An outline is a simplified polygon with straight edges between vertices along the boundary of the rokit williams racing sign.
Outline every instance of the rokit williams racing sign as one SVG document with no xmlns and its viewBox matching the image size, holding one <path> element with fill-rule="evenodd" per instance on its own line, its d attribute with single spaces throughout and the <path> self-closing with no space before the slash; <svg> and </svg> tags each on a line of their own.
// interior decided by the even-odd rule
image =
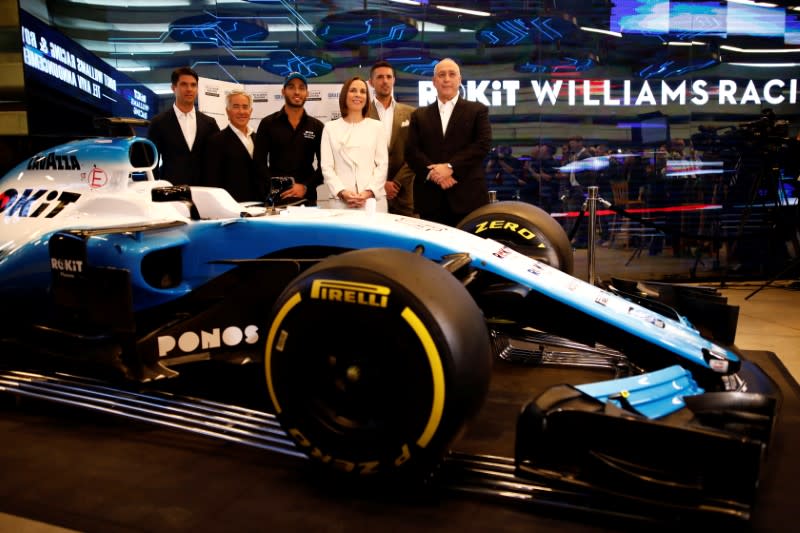
<svg viewBox="0 0 800 533">
<path fill-rule="evenodd" d="M 609 106 L 639 107 L 644 106 L 691 105 L 700 106 L 708 104 L 729 105 L 733 106 L 794 104 L 798 103 L 798 79 L 742 80 L 723 79 L 712 81 L 701 79 L 672 81 L 590 79 L 578 80 L 531 80 L 525 90 L 520 80 L 468 80 L 463 83 L 461 89 L 462 96 L 468 100 L 480 102 L 487 106 L 498 108 L 515 106 L 521 91 L 526 90 L 538 106 L 554 106 L 564 103 L 569 106 L 582 106 L 586 107 Z M 434 103 L 437 93 L 432 81 L 419 81 L 419 107 Z"/>
</svg>

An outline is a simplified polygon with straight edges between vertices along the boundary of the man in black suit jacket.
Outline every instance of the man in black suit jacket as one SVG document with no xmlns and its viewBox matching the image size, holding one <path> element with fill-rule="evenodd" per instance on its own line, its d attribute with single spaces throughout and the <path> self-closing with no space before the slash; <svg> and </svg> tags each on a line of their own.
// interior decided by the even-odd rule
<svg viewBox="0 0 800 533">
<path fill-rule="evenodd" d="M 225 188 L 238 202 L 250 201 L 265 202 L 267 194 L 266 177 L 260 170 L 261 168 L 254 159 L 256 136 L 249 124 L 252 112 L 252 96 L 244 91 L 235 90 L 226 95 L 226 111 L 230 125 L 212 136 L 207 143 L 207 162 L 204 185 Z"/>
<path fill-rule="evenodd" d="M 437 91 L 437 100 L 432 104 L 418 109 L 411 115 L 405 160 L 415 173 L 414 186 L 414 207 L 422 218 L 452 225 L 456 224 L 471 211 L 489 202 L 488 191 L 482 164 L 491 146 L 491 127 L 486 106 L 459 97 L 461 78 L 459 66 L 451 59 L 444 59 L 435 65 L 433 83 Z"/>
<path fill-rule="evenodd" d="M 161 156 L 161 167 L 156 169 L 156 176 L 161 179 L 168 180 L 175 185 L 184 184 L 197 184 L 203 175 L 203 165 L 205 158 L 206 143 L 209 137 L 219 131 L 219 127 L 213 118 L 198 111 L 194 107 L 197 94 L 198 75 L 192 68 L 181 67 L 173 71 L 171 80 L 175 101 L 172 106 L 152 119 L 147 136 L 156 146 Z"/>
</svg>

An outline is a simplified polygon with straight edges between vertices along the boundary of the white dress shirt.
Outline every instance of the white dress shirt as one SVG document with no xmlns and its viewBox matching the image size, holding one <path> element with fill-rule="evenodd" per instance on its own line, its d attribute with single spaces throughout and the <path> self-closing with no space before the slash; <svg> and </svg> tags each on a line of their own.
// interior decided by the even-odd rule
<svg viewBox="0 0 800 533">
<path fill-rule="evenodd" d="M 231 128 L 235 133 L 240 140 L 244 145 L 252 159 L 254 151 L 254 142 L 252 136 L 255 132 L 249 125 L 246 128 L 247 132 L 243 132 L 239 129 L 231 125 Z"/>
<path fill-rule="evenodd" d="M 380 121 L 384 126 L 385 134 L 386 132 L 387 146 L 390 143 L 393 124 L 395 105 L 395 100 L 392 98 L 388 107 L 384 107 L 383 104 L 376 99 L 372 100 L 375 107 Z"/>
<path fill-rule="evenodd" d="M 441 100 L 437 99 L 438 106 L 440 114 L 442 125 L 442 129 L 443 135 L 446 133 L 448 124 L 459 95 L 457 94 L 451 99 L 446 102 L 442 102 Z"/>
<path fill-rule="evenodd" d="M 178 108 L 176 104 L 173 103 L 173 108 L 187 144 L 190 150 L 192 149 L 196 136 L 197 129 L 195 108 L 193 108 L 187 113 L 185 113 Z"/>
</svg>

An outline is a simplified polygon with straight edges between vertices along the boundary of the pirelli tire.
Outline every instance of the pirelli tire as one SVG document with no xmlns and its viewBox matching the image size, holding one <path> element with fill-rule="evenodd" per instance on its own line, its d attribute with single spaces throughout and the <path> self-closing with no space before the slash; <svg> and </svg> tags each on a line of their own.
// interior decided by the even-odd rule
<svg viewBox="0 0 800 533">
<path fill-rule="evenodd" d="M 531 204 L 513 201 L 506 201 L 484 205 L 468 215 L 458 224 L 458 228 L 471 233 L 498 241 L 523 254 L 536 259 L 569 274 L 573 274 L 574 266 L 573 251 L 566 233 L 562 226 L 545 211 Z"/>
<path fill-rule="evenodd" d="M 423 476 L 435 467 L 461 430 L 482 405 L 488 389 L 492 360 L 487 330 L 481 311 L 459 281 L 437 264 L 418 255 L 395 249 L 371 249 L 350 252 L 321 261 L 290 283 L 274 307 L 265 350 L 265 368 L 268 391 L 278 419 L 299 448 L 322 467 L 357 477 L 383 480 Z"/>
</svg>

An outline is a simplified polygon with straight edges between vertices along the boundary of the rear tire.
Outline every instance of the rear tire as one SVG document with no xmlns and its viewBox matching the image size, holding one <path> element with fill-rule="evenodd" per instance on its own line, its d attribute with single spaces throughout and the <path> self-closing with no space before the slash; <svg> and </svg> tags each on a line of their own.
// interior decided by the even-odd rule
<svg viewBox="0 0 800 533">
<path fill-rule="evenodd" d="M 508 246 L 518 252 L 572 275 L 574 268 L 573 252 L 567 235 L 562 226 L 545 211 L 533 205 L 524 202 L 508 201 L 488 204 L 477 209 L 468 215 L 456 226 L 460 229 L 484 237 L 493 239 Z"/>
<path fill-rule="evenodd" d="M 439 462 L 465 424 L 483 404 L 488 388 L 492 361 L 488 334 L 481 311 L 459 281 L 437 264 L 422 257 L 397 249 L 369 249 L 345 253 L 322 261 L 294 280 L 276 302 L 266 345 L 265 370 L 270 397 L 281 424 L 303 452 L 320 465 L 354 475 L 415 476 L 427 473 Z"/>
</svg>

